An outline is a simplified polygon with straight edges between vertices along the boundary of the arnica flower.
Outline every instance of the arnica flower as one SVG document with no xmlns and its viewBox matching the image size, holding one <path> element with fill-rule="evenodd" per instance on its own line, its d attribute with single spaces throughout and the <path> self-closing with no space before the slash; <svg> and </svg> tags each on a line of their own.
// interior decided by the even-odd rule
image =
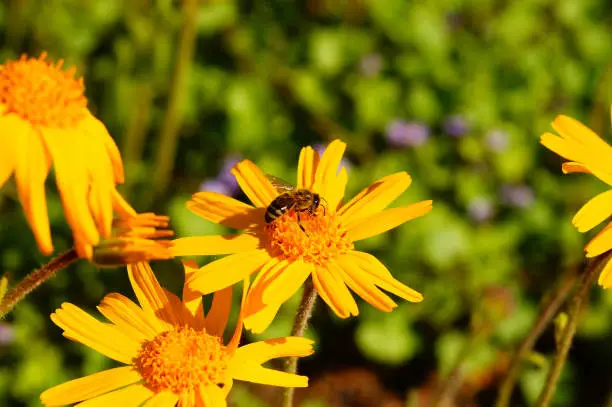
<svg viewBox="0 0 612 407">
<path fill-rule="evenodd" d="M 321 157 L 312 147 L 303 148 L 299 157 L 297 188 L 305 188 L 321 195 L 321 204 L 315 214 L 301 211 L 299 224 L 295 210 L 291 210 L 267 224 L 264 218 L 267 207 L 279 194 L 267 176 L 250 161 L 244 160 L 236 165 L 233 171 L 241 188 L 254 205 L 252 206 L 213 192 L 199 192 L 186 204 L 190 210 L 208 220 L 247 232 L 228 236 L 202 236 L 177 239 L 172 250 L 176 256 L 233 254 L 203 267 L 186 282 L 193 291 L 209 293 L 229 286 L 258 271 L 247 301 L 245 326 L 254 332 L 263 332 L 271 322 L 282 303 L 288 300 L 310 276 L 320 296 L 340 318 L 359 315 L 357 305 L 349 289 L 380 310 L 388 312 L 398 305 L 378 288 L 382 288 L 408 301 L 419 302 L 424 298 L 421 294 L 396 280 L 382 263 L 370 254 L 355 250 L 355 242 L 383 233 L 430 211 L 432 206 L 432 200 L 389 209 L 385 209 L 408 188 L 412 180 L 407 173 L 401 172 L 384 177 L 361 192 L 347 203 L 342 205 L 347 178 L 346 167 L 338 169 L 346 147 L 345 143 L 336 140 L 329 145 Z"/>
<path fill-rule="evenodd" d="M 67 71 L 61 70 L 63 61 L 53 64 L 47 61 L 45 52 L 38 58 L 28 58 L 24 55 L 21 59 L 0 65 L 0 161 L 0 188 L 14 174 L 20 200 L 41 252 L 49 255 L 53 249 L 46 206 L 45 181 L 52 164 L 67 220 L 73 232 L 77 249 L 81 258 L 86 256 L 86 247 L 98 245 L 101 236 L 110 236 L 113 214 L 112 203 L 115 184 L 123 182 L 123 168 L 119 150 L 103 124 L 92 115 L 87 108 L 83 80 L 74 78 L 74 68 Z"/>
<path fill-rule="evenodd" d="M 541 143 L 549 149 L 566 159 L 571 160 L 562 165 L 563 173 L 570 173 L 579 172 L 592 174 L 612 187 L 612 147 L 590 129 L 579 122 L 567 116 L 559 115 L 552 123 L 553 128 L 558 132 L 560 136 L 550 133 L 546 133 L 541 136 Z M 612 213 L 612 189 L 595 196 L 590 200 L 577 212 L 572 221 L 573 225 L 582 233 L 586 232 L 608 219 Z M 612 249 L 612 223 L 608 223 L 585 247 L 586 257 L 591 258 L 604 253 Z M 612 262 L 608 262 L 603 268 L 598 281 L 599 285 L 607 289 L 612 287 Z"/>
<path fill-rule="evenodd" d="M 242 328 L 242 311 L 231 339 L 227 343 L 222 340 L 230 312 L 232 292 L 231 287 L 215 293 L 209 312 L 204 313 L 201 296 L 184 287 L 183 300 L 161 287 L 147 263 L 139 263 L 128 267 L 129 277 L 140 306 L 117 292 L 106 296 L 97 308 L 111 323 L 103 323 L 72 304 L 64 303 L 51 317 L 54 323 L 64 330 L 63 335 L 70 339 L 81 343 L 127 366 L 114 368 L 64 383 L 47 390 L 41 394 L 41 402 L 48 407 L 87 401 L 81 406 L 139 406 L 144 402 L 148 406 L 169 407 L 180 406 L 225 407 L 227 396 L 235 380 L 287 387 L 307 387 L 308 377 L 263 368 L 262 364 L 274 358 L 292 356 L 306 356 L 313 353 L 311 340 L 297 337 L 278 338 L 254 343 L 239 347 Z M 186 278 L 196 272 L 196 267 L 185 263 Z"/>
</svg>

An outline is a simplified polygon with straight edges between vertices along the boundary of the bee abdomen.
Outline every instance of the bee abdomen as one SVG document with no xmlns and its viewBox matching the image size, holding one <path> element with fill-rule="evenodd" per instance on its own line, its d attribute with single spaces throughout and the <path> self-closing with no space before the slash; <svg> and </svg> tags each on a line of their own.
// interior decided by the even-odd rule
<svg viewBox="0 0 612 407">
<path fill-rule="evenodd" d="M 273 201 L 270 204 L 267 208 L 265 215 L 265 223 L 269 223 L 278 218 L 288 211 L 288 209 L 291 207 L 281 202 L 279 202 L 278 198 Z"/>
</svg>

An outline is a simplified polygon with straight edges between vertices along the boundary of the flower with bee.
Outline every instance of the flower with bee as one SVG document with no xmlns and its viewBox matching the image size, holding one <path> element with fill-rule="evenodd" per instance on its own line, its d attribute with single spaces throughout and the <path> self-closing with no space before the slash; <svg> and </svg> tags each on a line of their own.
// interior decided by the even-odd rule
<svg viewBox="0 0 612 407">
<path fill-rule="evenodd" d="M 388 312 L 398 305 L 380 289 L 412 302 L 420 302 L 424 296 L 394 278 L 386 267 L 375 256 L 354 249 L 355 242 L 383 233 L 430 211 L 433 203 L 429 200 L 390 209 L 385 209 L 409 187 L 412 178 L 406 173 L 402 172 L 383 177 L 343 205 L 344 192 L 348 179 L 346 168 L 339 166 L 347 144 L 337 140 L 330 144 L 321 156 L 311 147 L 303 148 L 299 157 L 297 186 L 293 188 L 276 178 L 267 176 L 249 160 L 240 161 L 232 170 L 241 188 L 254 206 L 214 192 L 195 193 L 186 206 L 193 212 L 211 221 L 246 232 L 225 236 L 202 236 L 177 239 L 172 249 L 175 256 L 231 254 L 206 265 L 188 279 L 187 284 L 192 291 L 206 294 L 222 289 L 256 273 L 247 301 L 245 313 L 245 326 L 255 332 L 261 332 L 267 328 L 283 303 L 288 300 L 309 277 L 322 298 L 340 318 L 358 315 L 359 311 L 351 290 L 378 309 Z"/>
</svg>

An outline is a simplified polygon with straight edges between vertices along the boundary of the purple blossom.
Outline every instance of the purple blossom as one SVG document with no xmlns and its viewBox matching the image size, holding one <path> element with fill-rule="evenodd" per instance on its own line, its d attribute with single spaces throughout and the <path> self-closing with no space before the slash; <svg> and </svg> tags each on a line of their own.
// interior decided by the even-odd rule
<svg viewBox="0 0 612 407">
<path fill-rule="evenodd" d="M 488 220 L 493 216 L 494 212 L 493 205 L 489 199 L 484 197 L 477 197 L 470 202 L 467 209 L 470 217 L 475 221 L 479 223 L 484 222 Z"/>
<path fill-rule="evenodd" d="M 423 144 L 427 141 L 430 132 L 428 127 L 422 123 L 418 122 L 410 122 L 400 119 L 395 119 L 387 126 L 386 133 L 387 140 L 391 146 L 401 148 L 418 146 Z"/>
<path fill-rule="evenodd" d="M 15 337 L 15 332 L 13 327 L 7 324 L 2 323 L 4 324 L 0 324 L 0 346 L 4 345 L 8 345 L 14 341 Z"/>
<path fill-rule="evenodd" d="M 231 155 L 226 157 L 220 170 L 217 177 L 217 180 L 223 182 L 231 193 L 230 196 L 234 196 L 238 192 L 239 188 L 238 182 L 235 177 L 231 172 L 231 170 L 236 164 L 242 160 L 242 158 L 236 155 Z"/>
<path fill-rule="evenodd" d="M 495 129 L 489 132 L 485 137 L 485 143 L 489 149 L 495 152 L 501 152 L 505 151 L 508 146 L 509 138 L 508 133 L 502 130 Z"/>
<path fill-rule="evenodd" d="M 210 178 L 205 180 L 201 183 L 199 187 L 199 191 L 205 191 L 214 192 L 225 195 L 230 196 L 235 195 L 230 186 L 218 179 Z"/>
<path fill-rule="evenodd" d="M 381 71 L 382 67 L 382 58 L 380 54 L 374 53 L 373 54 L 369 54 L 365 56 L 360 60 L 359 65 L 359 70 L 363 76 L 368 77 L 375 77 Z"/>
<path fill-rule="evenodd" d="M 452 115 L 444 122 L 443 126 L 445 133 L 454 137 L 460 137 L 464 135 L 470 131 L 470 127 L 468 122 L 460 115 Z"/>
<path fill-rule="evenodd" d="M 529 186 L 525 185 L 518 185 L 514 186 L 510 185 L 503 185 L 501 189 L 502 200 L 505 204 L 516 207 L 521 208 L 526 208 L 532 205 L 535 199 L 534 192 Z"/>
</svg>

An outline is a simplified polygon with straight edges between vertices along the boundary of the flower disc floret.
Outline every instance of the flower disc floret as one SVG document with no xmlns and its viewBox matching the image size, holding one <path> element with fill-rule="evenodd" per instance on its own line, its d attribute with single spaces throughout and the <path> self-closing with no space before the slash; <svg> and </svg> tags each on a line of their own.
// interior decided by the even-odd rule
<svg viewBox="0 0 612 407">
<path fill-rule="evenodd" d="M 84 94 L 84 86 L 82 78 L 74 79 L 75 70 L 62 71 L 62 59 L 56 65 L 46 61 L 46 53 L 42 53 L 39 58 L 27 58 L 24 54 L 19 60 L 5 63 L 0 71 L 0 105 L 4 105 L 5 113 L 13 113 L 33 124 L 54 128 L 62 128 L 73 127 L 85 117 L 87 101 Z"/>
<path fill-rule="evenodd" d="M 144 380 L 155 392 L 168 391 L 178 394 L 195 390 L 200 386 L 215 385 L 223 382 L 230 356 L 226 348 L 221 342 L 219 337 L 210 335 L 203 330 L 196 330 L 188 326 L 182 326 L 174 330 L 161 333 L 153 339 L 144 343 L 134 363 Z"/>
<path fill-rule="evenodd" d="M 348 236 L 347 230 L 340 222 L 336 214 L 328 213 L 324 215 L 320 209 L 315 215 L 301 211 L 299 224 L 296 212 L 291 210 L 266 226 L 269 250 L 276 256 L 291 261 L 300 260 L 318 265 L 324 265 L 329 261 L 347 253 L 354 248 L 353 242 Z M 300 227 L 300 223 L 304 228 L 304 231 Z"/>
</svg>

